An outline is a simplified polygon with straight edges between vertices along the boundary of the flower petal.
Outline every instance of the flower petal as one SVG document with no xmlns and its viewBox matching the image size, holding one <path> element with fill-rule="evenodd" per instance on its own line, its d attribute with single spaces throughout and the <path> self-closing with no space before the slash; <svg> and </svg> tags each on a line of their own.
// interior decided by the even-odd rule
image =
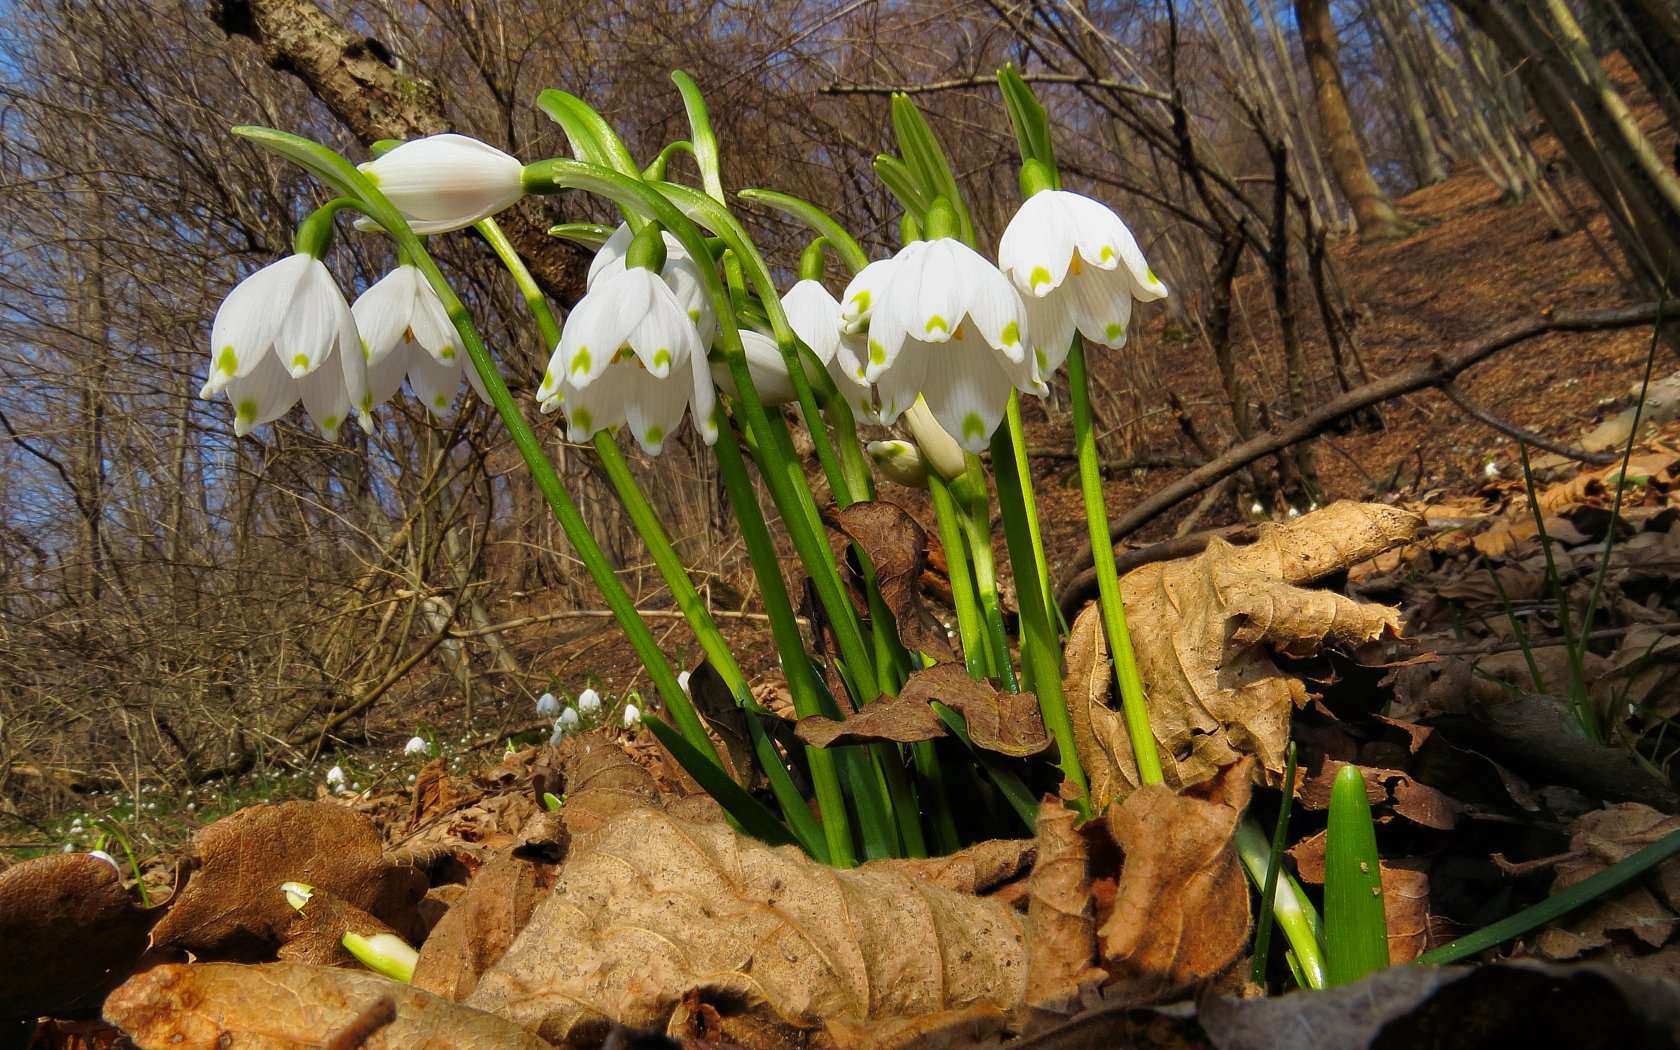
<svg viewBox="0 0 1680 1050">
<path fill-rule="evenodd" d="M 448 365 L 458 363 L 463 355 L 457 332 L 437 294 L 423 278 L 418 276 L 410 327 L 414 341 L 428 352 L 440 364 Z"/>
<path fill-rule="evenodd" d="M 1080 230 L 1080 256 L 1102 269 L 1114 269 L 1122 264 L 1130 277 L 1133 296 L 1140 301 L 1151 301 L 1165 297 L 1168 293 L 1166 288 L 1148 265 L 1135 237 L 1120 217 L 1105 205 L 1090 198 L 1071 195 L 1077 198 L 1075 206 Z"/>
<path fill-rule="evenodd" d="M 950 237 L 915 243 L 908 247 L 886 295 L 884 307 L 911 337 L 923 342 L 940 343 L 951 339 L 965 312 L 965 301 L 972 290 L 963 287 L 962 282 L 969 269 L 970 258 L 980 259 L 971 249 Z"/>
<path fill-rule="evenodd" d="M 368 383 L 368 367 L 363 351 L 363 345 L 350 307 L 340 295 L 337 299 L 338 315 L 338 329 L 336 351 L 347 400 L 352 411 L 357 413 L 359 424 L 366 433 L 372 433 L 373 423 L 371 412 L 373 406 Z"/>
<path fill-rule="evenodd" d="M 999 243 L 998 263 L 1024 297 L 1043 297 L 1061 285 L 1067 274 L 1077 243 L 1077 228 L 1071 215 L 1067 198 L 1075 195 L 1053 190 L 1043 190 L 1028 198 L 1010 221 Z"/>
<path fill-rule="evenodd" d="M 1116 348 L 1125 344 L 1133 303 L 1129 278 L 1125 273 L 1090 270 L 1070 280 L 1065 287 L 1067 309 L 1081 332 L 1089 341 Z"/>
<path fill-rule="evenodd" d="M 273 344 L 287 315 L 300 280 L 313 260 L 308 255 L 294 254 L 262 268 L 248 276 L 237 285 L 219 307 L 211 327 L 211 371 L 201 396 L 213 396 L 235 378 L 250 375 Z"/>
<path fill-rule="evenodd" d="M 285 415 L 299 399 L 299 386 L 273 354 L 262 354 L 255 367 L 247 375 L 229 380 L 225 387 L 227 398 L 235 411 L 234 423 L 236 436 L 245 436 L 255 427 L 269 423 Z"/>
<path fill-rule="evenodd" d="M 411 265 L 401 265 L 392 270 L 357 297 L 351 308 L 360 337 L 365 358 L 370 365 L 376 364 L 404 341 L 415 306 L 415 285 L 420 273 Z"/>
<path fill-rule="evenodd" d="M 699 333 L 674 292 L 657 276 L 646 270 L 630 270 L 609 287 L 619 290 L 631 282 L 639 282 L 643 287 L 647 307 L 645 312 L 625 340 L 653 377 L 662 378 L 670 374 L 673 366 L 685 363 L 690 355 L 701 353 Z"/>
<path fill-rule="evenodd" d="M 841 337 L 840 304 L 818 280 L 806 279 L 798 282 L 782 297 L 781 304 L 790 326 L 794 332 L 826 366 L 833 360 Z"/>
<path fill-rule="evenodd" d="M 274 351 L 293 378 L 301 378 L 317 370 L 331 353 L 339 336 L 341 309 L 349 310 L 330 273 L 318 259 L 311 259 L 300 277 L 291 306 L 274 342 Z"/>
<path fill-rule="evenodd" d="M 853 334 L 860 334 L 871 324 L 874 310 L 893 277 L 898 261 L 896 254 L 893 258 L 877 260 L 868 264 L 854 276 L 841 297 L 841 319 L 844 331 Z"/>
<path fill-rule="evenodd" d="M 776 342 L 769 337 L 755 331 L 744 330 L 740 333 L 748 370 L 755 390 L 764 405 L 783 405 L 797 401 L 796 391 Z M 739 396 L 732 372 L 725 362 L 719 361 L 711 364 L 710 371 L 717 386 L 732 397 Z"/>
<path fill-rule="evenodd" d="M 342 367 L 330 360 L 327 367 L 318 368 L 297 380 L 305 409 L 326 440 L 336 440 L 339 428 L 352 410 L 351 399 L 345 385 Z"/>
<path fill-rule="evenodd" d="M 628 426 L 639 445 L 650 455 L 659 455 L 665 442 L 680 424 L 695 390 L 692 376 L 680 373 L 659 379 L 648 373 L 639 374 L 634 381 L 635 391 L 625 404 L 625 418 Z M 619 370 L 637 371 L 626 365 L 618 365 Z M 710 387 L 710 376 L 702 378 L 703 385 Z"/>
<path fill-rule="evenodd" d="M 875 385 L 880 404 L 879 421 L 888 426 L 914 403 L 922 388 L 927 366 L 927 357 L 931 351 L 930 345 L 907 339 L 902 350 L 895 359 L 891 367 L 884 370 Z"/>
<path fill-rule="evenodd" d="M 1046 377 L 1061 368 L 1069 352 L 1077 328 L 1068 301 L 1071 293 L 1065 284 L 1044 298 L 1029 296 L 1025 298 L 1025 307 L 1029 321 L 1028 327 L 1038 371 Z"/>
<path fill-rule="evenodd" d="M 976 336 L 966 336 L 929 349 L 922 393 L 935 418 L 967 451 L 978 453 L 986 448 L 991 436 L 1003 419 L 1013 385 L 994 352 Z"/>
<path fill-rule="evenodd" d="M 438 362 L 432 355 L 423 351 L 409 354 L 408 382 L 411 392 L 433 415 L 441 417 L 449 410 L 460 384 L 461 365 L 459 361 L 447 364 Z"/>
<path fill-rule="evenodd" d="M 562 405 L 567 417 L 567 433 L 569 440 L 580 442 L 589 440 L 598 431 L 618 426 L 625 422 L 628 402 L 639 393 L 637 386 L 638 380 L 647 378 L 644 370 L 622 364 L 608 369 L 587 387 L 579 388 L 567 382 L 562 385 L 563 395 Z"/>
<path fill-rule="evenodd" d="M 370 407 L 386 403 L 397 394 L 410 365 L 411 355 L 426 352 L 411 342 L 404 341 L 367 367 L 367 390 Z"/>
<path fill-rule="evenodd" d="M 569 384 L 583 388 L 602 375 L 641 318 L 647 313 L 649 286 L 645 280 L 627 280 L 628 273 L 603 280 L 580 300 L 568 316 L 563 327 L 560 347 L 565 367 L 564 378 Z"/>
<path fill-rule="evenodd" d="M 984 341 L 1013 361 L 1026 360 L 1028 341 L 1032 336 L 1024 302 L 1010 280 L 977 253 L 971 252 L 960 258 L 959 280 L 967 293 L 966 312 Z"/>
</svg>

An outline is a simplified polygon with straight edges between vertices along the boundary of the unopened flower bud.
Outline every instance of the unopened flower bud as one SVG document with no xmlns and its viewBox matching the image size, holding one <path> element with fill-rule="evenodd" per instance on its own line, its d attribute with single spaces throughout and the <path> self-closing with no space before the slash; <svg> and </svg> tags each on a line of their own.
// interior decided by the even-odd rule
<svg viewBox="0 0 1680 1050">
<path fill-rule="evenodd" d="M 881 474 L 893 482 L 910 487 L 925 488 L 927 483 L 927 464 L 920 450 L 912 442 L 900 440 L 870 441 L 866 446 L 866 451 Z"/>
<path fill-rule="evenodd" d="M 924 400 L 920 397 L 902 416 L 927 465 L 947 481 L 953 480 L 966 472 L 967 464 L 963 448 L 938 422 Z"/>
</svg>

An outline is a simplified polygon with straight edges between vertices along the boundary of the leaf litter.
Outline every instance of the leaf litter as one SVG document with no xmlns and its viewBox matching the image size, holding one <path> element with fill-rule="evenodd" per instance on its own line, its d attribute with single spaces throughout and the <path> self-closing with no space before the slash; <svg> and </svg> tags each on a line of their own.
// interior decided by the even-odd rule
<svg viewBox="0 0 1680 1050">
<path fill-rule="evenodd" d="M 1069 632 L 1065 686 L 1101 818 L 1077 827 L 1072 811 L 1046 799 L 1035 839 L 990 841 L 933 861 L 876 861 L 842 873 L 738 836 L 647 740 L 599 733 L 513 754 L 469 777 L 428 768 L 411 791 L 355 805 L 329 801 L 251 807 L 202 830 L 180 860 L 179 893 L 162 909 L 139 909 L 110 865 L 94 858 L 49 858 L 0 873 L 0 923 L 16 937 L 51 937 L 71 966 L 14 973 L 5 1000 L 14 1017 L 86 1018 L 97 1011 L 138 1045 L 595 1046 L 629 1028 L 743 1046 L 1082 1046 L 1130 1035 L 1173 1046 L 1268 1046 L 1297 1025 L 1379 1046 L 1446 1032 L 1447 1007 L 1472 986 L 1497 1001 L 1470 1010 L 1479 1023 L 1521 1024 L 1498 1007 L 1518 989 L 1543 989 L 1601 1011 L 1617 1006 L 1629 1032 L 1673 1031 L 1674 990 L 1638 975 L 1674 977 L 1680 950 L 1680 867 L 1673 863 L 1502 951 L 1549 961 L 1430 971 L 1396 968 L 1338 992 L 1257 999 L 1245 980 L 1253 914 L 1230 834 L 1246 811 L 1271 821 L 1282 752 L 1292 735 L 1303 750 L 1288 866 L 1310 886 L 1322 875 L 1322 789 L 1344 762 L 1361 767 L 1378 823 L 1391 955 L 1400 961 L 1604 869 L 1674 827 L 1672 791 L 1658 774 L 1680 743 L 1657 737 L 1679 707 L 1669 565 L 1680 546 L 1679 456 L 1658 443 L 1636 462 L 1644 480 L 1612 521 L 1603 471 L 1552 480 L 1541 495 L 1566 592 L 1581 608 L 1606 531 L 1617 530 L 1590 667 L 1610 741 L 1587 752 L 1566 736 L 1567 643 L 1520 492 L 1506 481 L 1435 515 L 1426 507 L 1341 504 L 1259 532 L 1254 542 L 1132 570 L 1122 584 L 1169 784 L 1139 787 L 1120 719 L 1100 618 L 1088 607 Z M 943 733 L 930 704 L 961 709 L 981 746 L 1042 752 L 1036 706 L 971 681 L 948 661 L 918 675 L 908 690 L 837 723 L 798 726 L 840 740 L 926 740 Z M 844 530 L 894 575 L 905 611 L 932 553 L 890 510 L 867 510 Z M 398 932 L 421 950 L 413 986 L 358 970 L 335 943 L 345 930 Z M 1491 559 L 1543 671 L 1537 692 L 1496 589 L 1475 585 Z M 298 915 L 277 888 L 287 878 L 316 886 L 317 897 Z M 565 795 L 560 813 L 542 811 L 542 791 Z M 1603 761 L 1616 748 L 1638 769 Z"/>
</svg>

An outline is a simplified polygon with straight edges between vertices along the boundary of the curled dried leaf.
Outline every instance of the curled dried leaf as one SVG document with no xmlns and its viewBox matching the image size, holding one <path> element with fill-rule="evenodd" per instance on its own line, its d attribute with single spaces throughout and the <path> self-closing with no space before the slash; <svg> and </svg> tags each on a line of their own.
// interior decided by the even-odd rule
<svg viewBox="0 0 1680 1050">
<path fill-rule="evenodd" d="M 937 701 L 961 713 L 966 721 L 968 734 L 975 746 L 1013 757 L 1025 757 L 1043 752 L 1050 743 L 1034 693 L 1005 693 L 989 683 L 973 680 L 959 663 L 944 663 L 912 674 L 900 694 L 901 698 L 929 703 Z"/>
<path fill-rule="evenodd" d="M 284 932 L 284 941 L 277 954 L 282 960 L 328 966 L 357 967 L 361 965 L 341 943 L 346 931 L 368 937 L 380 934 L 402 935 L 366 912 L 349 904 L 327 891 L 315 889 L 302 908 L 296 911 L 292 923 Z"/>
<path fill-rule="evenodd" d="M 406 933 L 417 925 L 415 906 L 427 889 L 425 876 L 413 866 L 388 860 L 382 851 L 379 833 L 365 816 L 332 803 L 299 801 L 246 807 L 202 829 L 192 839 L 191 876 L 153 932 L 154 944 L 182 948 L 206 958 L 270 958 L 293 919 L 293 911 L 278 887 L 283 880 L 301 882 L 339 898 Z"/>
<path fill-rule="evenodd" d="M 1097 951 L 1095 914 L 1091 893 L 1088 850 L 1075 825 L 1076 813 L 1054 800 L 1041 802 L 1037 823 L 1039 847 L 1038 857 L 1028 881 L 1028 919 L 1026 1004 L 1041 1025 L 1077 1013 L 1090 993 L 1106 979 L 1107 973 L 1094 965 Z"/>
<path fill-rule="evenodd" d="M 872 564 L 882 600 L 893 615 L 900 636 L 908 650 L 924 652 L 941 661 L 955 657 L 946 632 L 921 601 L 919 583 L 928 562 L 928 534 L 905 509 L 888 501 L 860 501 L 832 513 L 832 524 L 867 553 Z"/>
</svg>

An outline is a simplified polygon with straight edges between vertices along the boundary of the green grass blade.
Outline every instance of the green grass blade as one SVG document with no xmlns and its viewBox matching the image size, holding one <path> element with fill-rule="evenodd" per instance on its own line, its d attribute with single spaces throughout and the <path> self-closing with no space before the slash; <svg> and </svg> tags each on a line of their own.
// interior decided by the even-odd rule
<svg viewBox="0 0 1680 1050">
<path fill-rule="evenodd" d="M 939 702 L 933 702 L 931 706 L 938 717 L 970 751 L 1014 812 L 1019 816 L 1029 833 L 1035 833 L 1038 798 L 1011 767 L 990 753 L 975 747 L 966 728 L 966 721 L 960 713 Z"/>
<path fill-rule="evenodd" d="M 1674 831 L 1647 847 L 1568 888 L 1522 911 L 1449 943 L 1421 954 L 1413 962 L 1422 965 L 1444 965 L 1457 962 L 1513 939 L 1553 921 L 1616 890 L 1672 857 L 1680 854 L 1680 831 Z"/>
<path fill-rule="evenodd" d="M 685 739 L 675 728 L 655 716 L 645 716 L 643 722 L 690 776 L 717 801 L 745 832 L 771 845 L 795 844 L 799 840 L 777 817 L 771 810 L 741 787 L 722 770 Z"/>
<path fill-rule="evenodd" d="M 1390 965 L 1384 905 L 1374 827 L 1363 774 L 1358 767 L 1348 763 L 1338 771 L 1331 789 L 1325 863 L 1325 916 L 1327 977 L 1330 987 L 1349 983 Z"/>
<path fill-rule="evenodd" d="M 1274 919 L 1273 913 L 1281 864 L 1293 802 L 1294 787 L 1297 770 L 1297 748 L 1292 740 L 1286 752 L 1286 770 L 1279 813 L 1272 836 L 1270 853 L 1261 890 L 1261 900 L 1253 951 L 1253 982 L 1265 987 L 1270 938 Z"/>
<path fill-rule="evenodd" d="M 744 714 L 755 755 L 788 825 L 807 853 L 823 863 L 830 863 L 830 856 L 821 824 L 813 814 L 795 785 L 780 755 L 764 730 L 758 716 L 749 711 Z"/>
</svg>

